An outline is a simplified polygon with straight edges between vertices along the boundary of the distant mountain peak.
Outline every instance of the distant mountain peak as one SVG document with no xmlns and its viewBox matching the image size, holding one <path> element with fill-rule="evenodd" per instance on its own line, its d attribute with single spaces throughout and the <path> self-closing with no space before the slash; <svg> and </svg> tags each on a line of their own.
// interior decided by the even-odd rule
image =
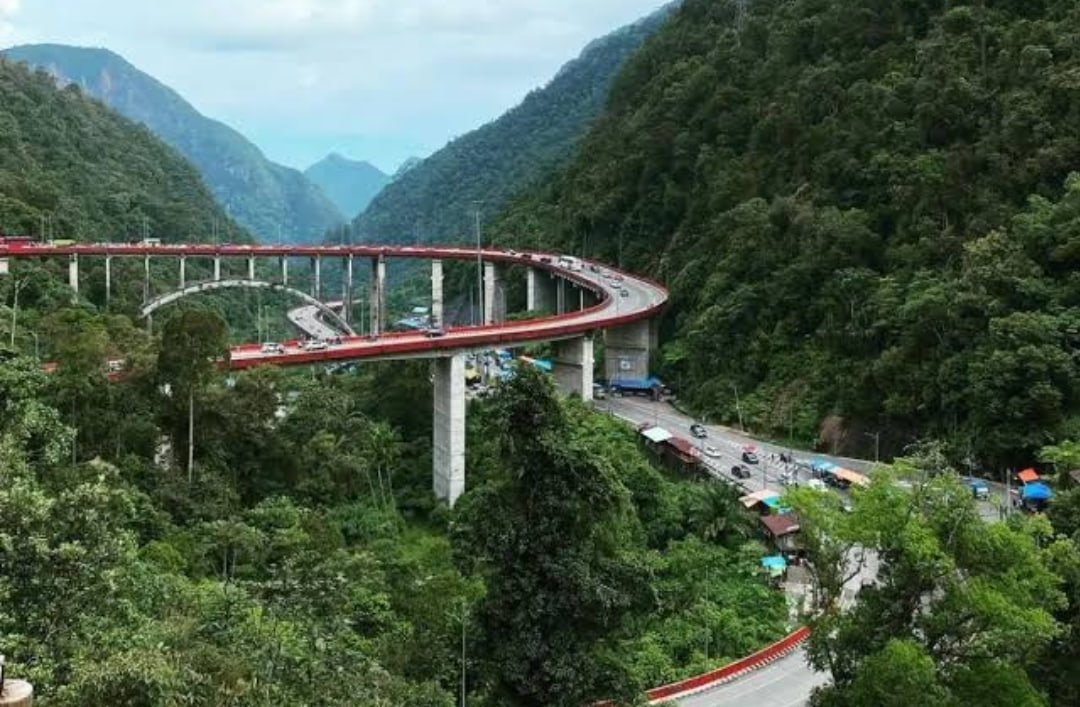
<svg viewBox="0 0 1080 707">
<path fill-rule="evenodd" d="M 324 192 L 327 196 L 343 213 L 357 215 L 363 212 L 371 201 L 391 181 L 389 176 L 367 161 L 349 159 L 337 152 L 332 152 L 321 160 L 307 169 L 304 174 Z"/>
</svg>

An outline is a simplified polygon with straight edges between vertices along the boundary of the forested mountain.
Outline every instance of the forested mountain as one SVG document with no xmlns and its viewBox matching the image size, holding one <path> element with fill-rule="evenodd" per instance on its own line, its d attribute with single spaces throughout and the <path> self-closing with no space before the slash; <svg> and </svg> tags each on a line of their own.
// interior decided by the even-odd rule
<svg viewBox="0 0 1080 707">
<path fill-rule="evenodd" d="M 390 176 L 368 162 L 351 160 L 334 153 L 308 168 L 304 173 L 309 180 L 322 189 L 342 214 L 353 217 L 363 212 L 371 201 L 390 181 Z"/>
<path fill-rule="evenodd" d="M 33 72 L 24 65 L 0 58 L 0 230 L 8 233 L 41 235 L 82 240 L 122 240 L 150 235 L 172 242 L 206 239 L 216 221 L 223 238 L 243 241 L 250 239 L 215 203 L 194 167 L 145 128 L 127 120 L 81 92 L 75 85 L 59 90 L 47 75 Z"/>
<path fill-rule="evenodd" d="M 880 0 L 760 0 L 747 4 L 713 0 L 689 0 L 627 65 L 613 87 L 610 105 L 567 170 L 510 209 L 497 228 L 503 241 L 551 245 L 608 259 L 664 279 L 673 290 L 673 307 L 666 320 L 663 370 L 694 410 L 719 418 L 734 419 L 739 401 L 751 426 L 842 449 L 873 453 L 873 435 L 880 432 L 884 452 L 924 435 L 945 439 L 956 458 L 1001 467 L 1049 441 L 1080 431 L 1080 285 L 1080 178 L 1068 176 L 1080 167 L 1080 4 L 1065 0 L 987 0 L 971 6 L 943 0 L 903 3 Z"/>
<path fill-rule="evenodd" d="M 8 57 L 43 68 L 55 76 L 61 85 L 74 83 L 129 118 L 142 123 L 167 143 L 179 150 L 196 166 L 221 206 L 251 233 L 262 240 L 273 241 L 280 235 L 287 240 L 309 241 L 319 239 L 327 229 L 345 221 L 344 217 L 325 195 L 300 172 L 269 161 L 256 146 L 230 127 L 205 117 L 174 91 L 107 50 L 56 45 L 26 45 L 5 50 Z"/>
<path fill-rule="evenodd" d="M 442 242 L 459 240 L 472 233 L 473 211 L 478 201 L 483 212 L 493 215 L 514 195 L 570 159 L 578 142 L 603 107 L 612 80 L 628 57 L 661 25 L 671 11 L 669 6 L 634 24 L 621 29 L 588 45 L 579 57 L 564 66 L 546 87 L 531 92 L 522 103 L 496 120 L 453 141 L 423 161 L 397 174 L 394 180 L 355 221 L 356 231 L 363 240 L 387 242 Z"/>
</svg>

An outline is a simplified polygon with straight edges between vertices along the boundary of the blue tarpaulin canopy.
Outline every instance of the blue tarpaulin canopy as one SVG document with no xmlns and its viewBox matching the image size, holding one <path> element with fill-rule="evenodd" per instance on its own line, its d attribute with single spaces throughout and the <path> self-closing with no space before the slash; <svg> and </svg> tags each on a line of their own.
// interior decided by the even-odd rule
<svg viewBox="0 0 1080 707">
<path fill-rule="evenodd" d="M 786 569 L 787 563 L 784 557 L 779 555 L 762 557 L 761 563 L 764 568 L 769 571 L 771 576 L 780 576 Z"/>
<path fill-rule="evenodd" d="M 1053 495 L 1052 489 L 1042 482 L 1027 483 L 1023 488 L 1022 493 L 1023 500 L 1042 501 L 1049 500 Z"/>
</svg>

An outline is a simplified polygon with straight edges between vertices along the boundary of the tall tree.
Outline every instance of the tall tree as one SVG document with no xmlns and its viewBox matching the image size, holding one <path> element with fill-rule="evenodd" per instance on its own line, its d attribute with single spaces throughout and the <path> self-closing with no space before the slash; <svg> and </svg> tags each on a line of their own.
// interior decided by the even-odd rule
<svg viewBox="0 0 1080 707">
<path fill-rule="evenodd" d="M 612 633 L 640 599 L 647 579 L 645 568 L 630 552 L 636 530 L 627 492 L 610 463 L 574 440 L 550 381 L 526 367 L 501 389 L 496 400 L 504 476 L 464 498 L 458 515 L 455 551 L 467 566 L 475 563 L 485 579 L 487 594 L 475 611 L 485 635 L 480 650 L 499 702 L 520 705 L 582 705 L 601 697 L 632 697 L 639 689 L 625 667 L 613 659 Z"/>
<path fill-rule="evenodd" d="M 228 332 L 224 321 L 217 313 L 196 309 L 187 309 L 169 320 L 164 329 L 158 361 L 158 371 L 162 381 L 171 386 L 173 400 L 187 400 L 187 460 L 186 467 L 190 481 L 194 468 L 194 404 L 196 392 L 200 390 L 209 382 L 220 363 L 229 359 Z"/>
<path fill-rule="evenodd" d="M 815 693 L 814 704 L 833 707 L 875 704 L 978 705 L 1041 705 L 1039 690 L 1026 673 L 1046 645 L 1062 630 L 1052 613 L 1066 605 L 1059 574 L 1062 559 L 1078 552 L 1072 540 L 1053 537 L 1045 518 L 1015 518 L 1011 523 L 988 523 L 980 518 L 970 493 L 954 473 L 915 459 L 898 461 L 892 471 L 881 471 L 866 490 L 854 492 L 851 513 L 845 513 L 837 504 L 823 502 L 829 495 L 807 488 L 791 494 L 815 572 L 815 590 L 822 595 L 807 653 L 813 667 L 831 673 L 832 683 Z M 890 697 L 882 692 L 883 682 L 896 686 Z M 896 484 L 897 475 L 907 478 L 910 489 Z M 832 580 L 846 576 L 852 579 L 846 583 Z"/>
</svg>

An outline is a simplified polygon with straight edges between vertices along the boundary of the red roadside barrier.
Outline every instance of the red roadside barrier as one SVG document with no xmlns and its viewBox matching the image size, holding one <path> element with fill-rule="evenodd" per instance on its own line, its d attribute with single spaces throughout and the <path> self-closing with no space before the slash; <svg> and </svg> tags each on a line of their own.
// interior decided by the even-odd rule
<svg viewBox="0 0 1080 707">
<path fill-rule="evenodd" d="M 781 640 L 750 655 L 709 672 L 650 690 L 646 693 L 650 700 L 658 700 L 705 687 L 725 680 L 745 671 L 754 669 L 774 660 L 795 648 L 809 636 L 810 628 L 803 626 Z"/>
<path fill-rule="evenodd" d="M 804 626 L 778 641 L 750 655 L 708 672 L 646 691 L 646 695 L 650 701 L 659 701 L 718 684 L 729 680 L 744 672 L 756 669 L 785 655 L 802 643 L 810 634 L 810 629 Z M 597 703 L 594 707 L 611 707 L 612 703 L 608 702 Z"/>
</svg>

